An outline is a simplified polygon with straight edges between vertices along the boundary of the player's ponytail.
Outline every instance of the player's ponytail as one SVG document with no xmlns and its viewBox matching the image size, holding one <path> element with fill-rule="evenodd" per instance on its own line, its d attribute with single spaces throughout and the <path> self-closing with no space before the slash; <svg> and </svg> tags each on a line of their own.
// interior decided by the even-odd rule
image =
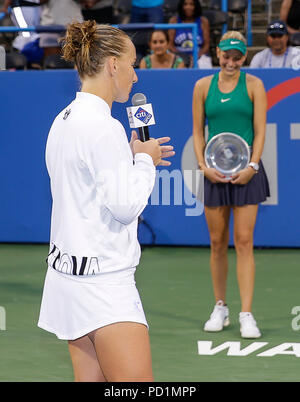
<svg viewBox="0 0 300 402">
<path fill-rule="evenodd" d="M 102 70 L 106 58 L 110 56 L 119 57 L 126 52 L 126 39 L 128 36 L 122 31 L 108 25 L 97 25 L 95 21 L 86 21 L 82 23 L 74 22 L 68 26 L 66 36 L 62 39 L 63 45 L 62 51 L 64 59 L 75 63 L 80 77 L 89 76 L 93 76 Z"/>
</svg>

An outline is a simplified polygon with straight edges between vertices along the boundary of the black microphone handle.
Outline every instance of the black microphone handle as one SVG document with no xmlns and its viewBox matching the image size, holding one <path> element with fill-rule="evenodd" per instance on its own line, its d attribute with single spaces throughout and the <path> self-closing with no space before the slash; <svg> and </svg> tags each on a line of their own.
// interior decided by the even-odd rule
<svg viewBox="0 0 300 402">
<path fill-rule="evenodd" d="M 139 127 L 139 136 L 141 141 L 143 142 L 148 141 L 150 137 L 149 136 L 149 130 L 148 126 L 143 126 L 145 127 Z"/>
</svg>

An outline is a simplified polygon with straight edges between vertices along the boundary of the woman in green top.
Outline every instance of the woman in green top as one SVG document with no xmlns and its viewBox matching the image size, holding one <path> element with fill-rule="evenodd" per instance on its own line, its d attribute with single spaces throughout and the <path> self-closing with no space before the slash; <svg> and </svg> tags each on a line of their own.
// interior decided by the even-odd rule
<svg viewBox="0 0 300 402">
<path fill-rule="evenodd" d="M 241 300 L 241 312 L 239 316 L 241 336 L 245 338 L 259 338 L 261 334 L 251 312 L 254 287 L 255 267 L 253 252 L 253 235 L 259 203 L 264 201 L 269 195 L 269 184 L 261 160 L 265 137 L 267 103 L 265 90 L 262 81 L 253 75 L 246 74 L 240 70 L 247 57 L 246 41 L 242 34 L 231 30 L 223 35 L 217 49 L 217 54 L 221 70 L 213 76 L 208 76 L 198 80 L 194 88 L 193 103 L 193 127 L 194 147 L 199 167 L 203 170 L 205 183 L 204 192 L 205 214 L 210 235 L 211 247 L 211 256 L 210 261 L 214 293 L 216 304 L 209 320 L 205 323 L 204 330 L 209 331 L 221 331 L 223 327 L 229 325 L 229 312 L 226 302 L 226 287 L 228 267 L 227 254 L 229 235 L 229 218 L 232 209 L 234 220 L 234 242 L 237 258 L 237 276 Z M 230 132 L 240 135 L 252 147 L 251 160 L 249 166 L 234 175 L 230 181 L 221 173 L 215 169 L 206 166 L 204 158 L 205 141 L 204 130 L 206 117 L 208 121 L 209 139 L 222 132 Z"/>
<path fill-rule="evenodd" d="M 169 38 L 167 30 L 156 30 L 151 33 L 149 41 L 149 46 L 152 53 L 151 55 L 148 55 L 143 58 L 140 63 L 140 69 L 149 69 L 154 68 L 159 69 L 172 68 L 185 68 L 185 65 L 183 59 L 168 50 L 169 42 Z"/>
</svg>

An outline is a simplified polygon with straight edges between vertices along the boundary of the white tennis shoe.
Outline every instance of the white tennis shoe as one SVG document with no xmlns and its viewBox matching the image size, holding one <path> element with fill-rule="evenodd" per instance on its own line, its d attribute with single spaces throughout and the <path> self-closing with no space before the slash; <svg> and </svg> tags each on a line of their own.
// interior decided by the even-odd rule
<svg viewBox="0 0 300 402">
<path fill-rule="evenodd" d="M 229 318 L 229 310 L 227 306 L 225 306 L 222 300 L 218 301 L 214 307 L 213 311 L 210 316 L 209 320 L 205 323 L 204 327 L 204 331 L 211 332 L 218 332 L 224 329 L 223 328 L 223 327 L 227 327 L 230 323 Z"/>
<path fill-rule="evenodd" d="M 251 312 L 242 312 L 239 314 L 240 330 L 242 338 L 257 338 L 261 337 L 261 335 L 260 331 L 257 326 L 257 324 Z"/>
</svg>

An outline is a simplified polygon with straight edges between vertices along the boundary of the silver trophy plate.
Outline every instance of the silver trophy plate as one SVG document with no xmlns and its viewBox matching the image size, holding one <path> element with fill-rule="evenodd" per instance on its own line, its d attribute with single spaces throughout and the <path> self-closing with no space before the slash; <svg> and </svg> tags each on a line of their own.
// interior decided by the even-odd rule
<svg viewBox="0 0 300 402">
<path fill-rule="evenodd" d="M 229 178 L 236 173 L 248 166 L 250 159 L 250 150 L 246 141 L 238 135 L 231 133 L 224 132 L 213 137 L 207 144 L 205 150 L 205 160 L 207 167 L 214 168 Z"/>
</svg>

